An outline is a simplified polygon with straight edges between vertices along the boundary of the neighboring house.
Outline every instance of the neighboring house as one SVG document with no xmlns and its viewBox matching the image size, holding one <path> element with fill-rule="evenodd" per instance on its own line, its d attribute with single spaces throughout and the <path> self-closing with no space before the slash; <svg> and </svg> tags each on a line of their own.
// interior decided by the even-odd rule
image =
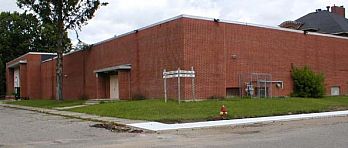
<svg viewBox="0 0 348 148">
<path fill-rule="evenodd" d="M 139 97 L 154 98 L 164 98 L 163 70 L 171 71 L 179 69 L 189 70 L 193 67 L 195 71 L 195 95 L 197 99 L 237 96 L 249 94 L 255 96 L 289 96 L 293 89 L 293 84 L 291 76 L 292 67 L 308 65 L 316 72 L 322 72 L 325 76 L 326 95 L 337 95 L 348 94 L 348 37 L 320 33 L 320 29 L 316 28 L 318 33 L 306 32 L 299 30 L 250 24 L 230 21 L 184 15 L 182 15 L 94 44 L 90 49 L 77 51 L 69 53 L 64 56 L 64 78 L 63 82 L 64 98 L 69 99 L 88 98 L 92 99 L 99 98 L 127 99 Z M 19 82 L 15 83 L 19 85 L 21 97 L 50 99 L 55 97 L 55 63 L 54 54 L 40 53 L 29 53 L 7 63 L 7 88 L 9 96 L 14 90 L 14 84 L 15 75 L 19 75 Z M 191 78 L 181 78 L 181 99 L 193 99 Z M 178 78 L 167 79 L 167 90 L 169 98 L 178 98 Z M 302 24 L 299 29 L 307 25 Z"/>
<path fill-rule="evenodd" d="M 345 8 L 342 6 L 332 6 L 330 12 L 330 6 L 328 6 L 326 10 L 317 9 L 316 12 L 313 12 L 306 15 L 294 21 L 289 21 L 283 22 L 280 26 L 280 27 L 293 29 L 306 31 L 311 32 L 315 32 L 329 34 L 335 35 L 344 36 L 348 37 L 348 19 L 345 18 Z"/>
</svg>

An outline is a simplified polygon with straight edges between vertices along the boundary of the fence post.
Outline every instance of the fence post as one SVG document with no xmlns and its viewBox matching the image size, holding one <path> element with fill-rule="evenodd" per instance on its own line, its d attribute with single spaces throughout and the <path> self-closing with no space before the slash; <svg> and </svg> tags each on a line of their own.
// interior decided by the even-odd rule
<svg viewBox="0 0 348 148">
<path fill-rule="evenodd" d="M 178 99 L 179 105 L 181 102 L 181 94 L 180 90 L 181 92 L 180 87 L 180 68 L 178 68 L 178 73 L 177 71 L 178 75 Z"/>
<path fill-rule="evenodd" d="M 195 96 L 195 77 L 192 77 L 192 92 L 193 100 L 196 101 Z M 193 65 L 191 68 L 191 71 L 194 71 Z M 193 74 L 196 75 L 196 73 Z"/>
<path fill-rule="evenodd" d="M 165 68 L 163 72 L 164 84 L 164 93 L 165 97 L 164 95 L 165 99 L 166 104 L 167 102 L 167 93 L 166 80 L 167 78 L 165 76 L 166 70 Z"/>
</svg>

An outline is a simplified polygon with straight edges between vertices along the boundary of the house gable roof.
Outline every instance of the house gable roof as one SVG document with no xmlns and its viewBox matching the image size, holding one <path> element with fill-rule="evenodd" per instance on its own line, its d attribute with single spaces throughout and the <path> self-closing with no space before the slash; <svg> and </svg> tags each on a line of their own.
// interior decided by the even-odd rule
<svg viewBox="0 0 348 148">
<path fill-rule="evenodd" d="M 310 13 L 296 20 L 296 22 L 302 23 L 303 25 L 298 29 L 301 30 L 315 30 L 316 32 L 330 34 L 337 34 L 348 33 L 348 19 L 344 18 L 344 17 L 334 13 L 332 13 L 328 11 L 318 11 L 316 12 Z"/>
</svg>

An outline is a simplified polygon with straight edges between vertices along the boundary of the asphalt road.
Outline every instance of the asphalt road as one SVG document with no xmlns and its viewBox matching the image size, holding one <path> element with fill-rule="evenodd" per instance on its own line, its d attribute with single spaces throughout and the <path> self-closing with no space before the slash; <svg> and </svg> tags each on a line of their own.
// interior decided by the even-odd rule
<svg viewBox="0 0 348 148">
<path fill-rule="evenodd" d="M 54 116 L 35 112 L 6 108 L 0 106 L 0 147 L 82 147 L 210 147 L 257 148 L 277 148 L 281 147 L 288 148 L 300 147 L 309 148 L 344 148 L 348 147 L 348 117 L 342 117 L 319 119 L 264 124 L 260 124 L 248 126 L 228 127 L 223 127 L 204 129 L 176 131 L 172 131 L 163 133 L 119 133 L 97 128 L 91 127 L 95 122 L 84 121 L 76 119 L 70 119 L 58 116 Z"/>
</svg>

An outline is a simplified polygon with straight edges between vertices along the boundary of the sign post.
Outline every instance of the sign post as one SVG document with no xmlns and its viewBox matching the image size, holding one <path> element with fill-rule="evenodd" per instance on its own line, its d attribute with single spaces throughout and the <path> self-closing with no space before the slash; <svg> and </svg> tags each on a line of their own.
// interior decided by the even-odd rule
<svg viewBox="0 0 348 148">
<path fill-rule="evenodd" d="M 181 90 L 180 85 L 180 68 L 178 68 L 178 73 L 177 71 L 178 75 L 178 78 L 177 76 L 178 80 L 178 101 L 180 105 L 181 101 L 180 95 L 181 97 L 180 90 Z"/>
<path fill-rule="evenodd" d="M 194 101 L 196 101 L 195 98 L 195 77 L 192 77 L 192 96 Z M 193 66 L 192 65 L 191 70 L 193 73 L 194 71 Z"/>
<path fill-rule="evenodd" d="M 167 102 L 167 89 L 166 82 L 166 78 L 164 78 L 164 92 L 165 98 L 165 102 Z M 166 69 L 164 69 L 163 74 L 167 73 L 166 72 Z"/>
<path fill-rule="evenodd" d="M 194 67 L 191 67 L 191 71 L 186 70 L 182 70 L 179 68 L 175 71 L 166 71 L 166 69 L 163 70 L 164 88 L 164 94 L 165 102 L 167 102 L 167 84 L 166 79 L 173 78 L 177 78 L 178 88 L 178 99 L 179 105 L 181 102 L 181 78 L 191 78 L 192 80 L 192 98 L 195 102 L 195 72 L 193 68 Z"/>
</svg>

